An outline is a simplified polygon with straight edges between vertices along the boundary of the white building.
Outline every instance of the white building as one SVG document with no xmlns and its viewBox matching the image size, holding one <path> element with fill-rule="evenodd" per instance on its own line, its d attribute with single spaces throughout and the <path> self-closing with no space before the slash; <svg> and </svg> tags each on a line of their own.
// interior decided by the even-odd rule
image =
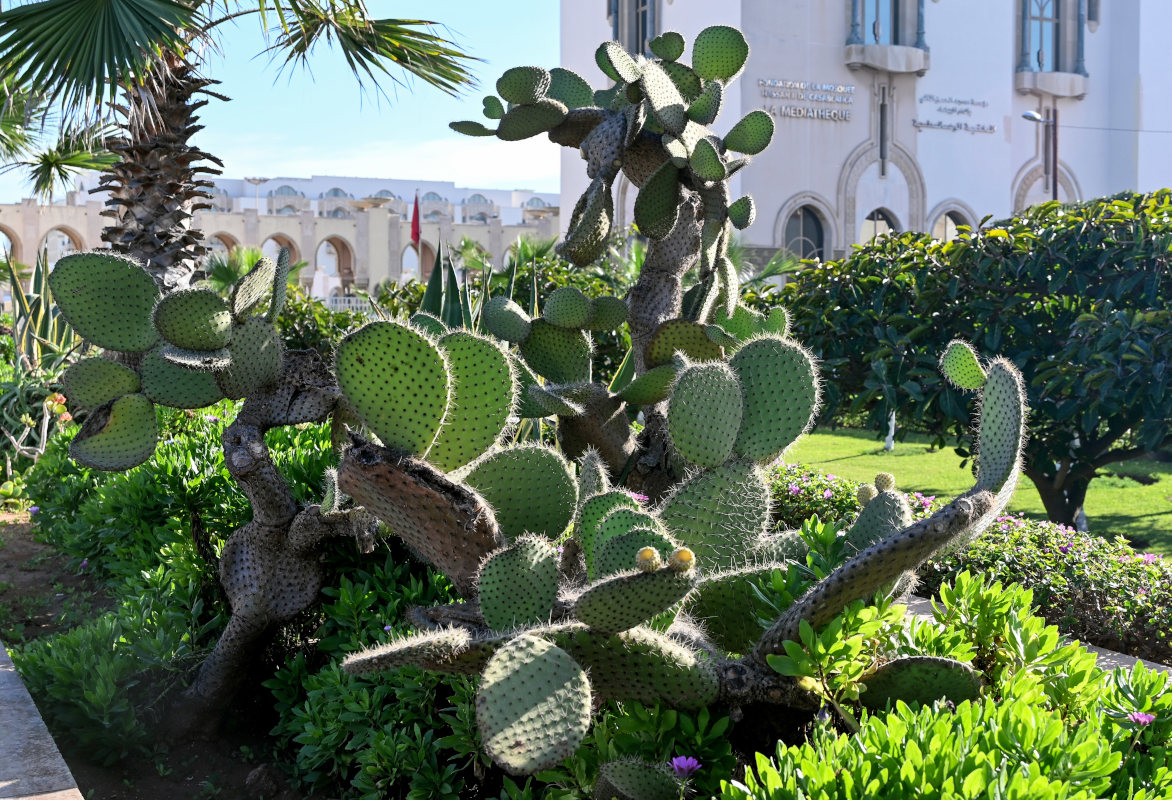
<svg viewBox="0 0 1172 800">
<path fill-rule="evenodd" d="M 886 229 L 931 231 L 943 238 L 959 224 L 974 224 L 987 215 L 1004 216 L 1052 196 L 1051 131 L 1057 127 L 1057 194 L 1061 200 L 1081 200 L 1127 190 L 1150 190 L 1172 184 L 1172 71 L 1167 68 L 1167 32 L 1172 30 L 1172 0 L 724 0 L 609 0 L 605 3 L 561 0 L 562 63 L 599 87 L 607 85 L 593 59 L 600 42 L 616 38 L 634 52 L 646 52 L 646 42 L 662 31 L 676 30 L 690 42 L 702 28 L 719 23 L 742 29 L 752 49 L 745 71 L 731 86 L 715 131 L 723 133 L 751 110 L 765 109 L 778 125 L 772 145 L 732 180 L 732 198 L 751 193 L 757 204 L 757 221 L 742 234 L 744 242 L 764 258 L 783 247 L 801 256 L 831 258 Z M 562 204 L 573 204 L 587 183 L 577 152 L 562 152 Z M 626 191 L 627 220 L 635 191 Z M 1029 111 L 1039 116 L 1038 123 L 1022 117 Z"/>
</svg>

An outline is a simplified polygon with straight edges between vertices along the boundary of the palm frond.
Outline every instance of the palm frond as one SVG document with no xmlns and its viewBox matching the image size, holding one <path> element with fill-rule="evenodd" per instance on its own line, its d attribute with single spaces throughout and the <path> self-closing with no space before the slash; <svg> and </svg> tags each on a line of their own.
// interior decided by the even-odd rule
<svg viewBox="0 0 1172 800">
<path fill-rule="evenodd" d="M 23 170 L 37 197 L 50 202 L 57 188 L 68 188 L 73 178 L 82 171 L 103 171 L 118 161 L 118 157 L 104 149 L 102 142 L 112 132 L 103 125 L 68 128 L 61 133 L 57 141 L 50 147 L 31 153 L 30 157 L 13 161 L 0 169 L 0 173 L 16 170 Z"/>
<path fill-rule="evenodd" d="M 175 0 L 46 0 L 15 7 L 0 14 L 0 80 L 11 81 L 15 86 L 36 87 L 52 102 L 59 103 L 71 120 L 94 115 L 102 100 L 113 100 L 120 85 L 132 84 L 152 55 L 166 48 L 183 48 L 183 30 L 197 27 L 197 4 Z"/>
</svg>

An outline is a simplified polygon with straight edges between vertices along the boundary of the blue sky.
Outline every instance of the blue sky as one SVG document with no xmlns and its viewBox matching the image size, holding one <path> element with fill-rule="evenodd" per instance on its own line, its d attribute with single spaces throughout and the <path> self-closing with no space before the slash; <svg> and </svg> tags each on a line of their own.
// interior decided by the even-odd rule
<svg viewBox="0 0 1172 800">
<path fill-rule="evenodd" d="M 228 104 L 214 100 L 201 111 L 201 123 L 207 127 L 196 136 L 196 144 L 224 161 L 224 177 L 334 175 L 448 180 L 471 187 L 557 191 L 560 149 L 543 137 L 516 143 L 457 135 L 446 126 L 450 120 L 480 119 L 481 99 L 504 69 L 524 63 L 552 67 L 559 61 L 557 0 L 431 0 L 368 0 L 368 8 L 375 16 L 434 20 L 444 27 L 439 31 L 484 62 L 473 65 L 480 87 L 454 99 L 420 81 L 405 78 L 405 87 L 384 79 L 386 97 L 359 90 L 342 57 L 321 50 L 311 62 L 311 71 L 280 71 L 262 51 L 265 47 L 258 20 L 248 17 L 234 28 L 224 27 L 222 54 L 213 52 L 206 60 L 206 74 L 223 82 L 218 90 L 232 99 Z M 28 193 L 19 178 L 0 174 L 0 202 L 14 202 Z"/>
</svg>

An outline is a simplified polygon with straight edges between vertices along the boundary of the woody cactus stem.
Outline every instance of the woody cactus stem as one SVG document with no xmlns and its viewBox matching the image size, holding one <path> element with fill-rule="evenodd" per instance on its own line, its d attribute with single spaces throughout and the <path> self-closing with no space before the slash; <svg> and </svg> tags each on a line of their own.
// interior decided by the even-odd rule
<svg viewBox="0 0 1172 800">
<path fill-rule="evenodd" d="M 204 200 L 210 196 L 203 191 L 213 185 L 199 174 L 220 174 L 220 170 L 198 165 L 208 160 L 222 167 L 221 161 L 191 144 L 188 139 L 201 128 L 195 112 L 208 101 L 191 102 L 192 95 L 200 94 L 227 100 L 207 88 L 219 82 L 201 76 L 183 58 L 172 52 L 166 52 L 140 85 L 124 87 L 123 104 L 117 107 L 124 136 L 110 144 L 110 150 L 122 159 L 102 175 L 100 184 L 93 192 L 110 192 L 103 215 L 113 219 L 101 236 L 116 251 L 140 260 L 164 291 L 184 288 L 190 284 L 201 256 L 206 253 L 201 232 L 190 224 L 195 211 L 210 207 Z"/>
<path fill-rule="evenodd" d="M 173 738 L 211 734 L 267 636 L 277 625 L 291 620 L 315 602 L 324 579 L 318 553 L 320 545 L 332 537 L 354 538 L 364 552 L 372 552 L 376 522 L 366 513 L 323 513 L 316 504 L 302 508 L 272 462 L 264 440 L 265 431 L 283 425 L 325 421 L 332 414 L 339 395 L 335 384 L 315 352 L 297 351 L 287 352 L 280 380 L 246 399 L 236 420 L 223 432 L 223 446 L 227 468 L 252 503 L 253 520 L 233 533 L 225 546 L 219 569 L 222 586 L 231 606 L 231 617 L 212 654 L 202 664 L 197 676 L 168 714 L 168 731 Z"/>
</svg>

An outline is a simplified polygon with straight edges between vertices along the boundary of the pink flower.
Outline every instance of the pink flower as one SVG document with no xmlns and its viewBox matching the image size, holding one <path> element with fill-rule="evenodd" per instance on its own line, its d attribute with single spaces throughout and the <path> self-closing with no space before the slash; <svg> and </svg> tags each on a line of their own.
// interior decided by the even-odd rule
<svg viewBox="0 0 1172 800">
<path fill-rule="evenodd" d="M 791 495 L 796 495 L 801 493 L 801 488 L 795 484 L 791 484 L 789 487 L 789 491 Z"/>
<path fill-rule="evenodd" d="M 671 768 L 678 778 L 685 779 L 701 768 L 701 763 L 693 757 L 689 756 L 680 756 L 672 759 L 671 764 Z"/>
<path fill-rule="evenodd" d="M 832 490 L 828 488 L 823 491 L 823 498 L 828 499 L 832 498 L 833 494 Z"/>
<path fill-rule="evenodd" d="M 827 476 L 826 476 L 828 480 L 836 480 L 837 476 L 833 474 L 827 474 Z"/>
<path fill-rule="evenodd" d="M 1158 554 L 1150 553 L 1146 553 L 1135 556 L 1139 559 L 1146 563 L 1152 563 L 1158 561 L 1162 557 Z"/>
<path fill-rule="evenodd" d="M 629 491 L 626 493 L 633 499 L 640 503 L 645 503 L 649 501 L 649 496 L 638 493 Z"/>
<path fill-rule="evenodd" d="M 1127 715 L 1127 719 L 1131 722 L 1142 727 L 1149 725 L 1156 720 L 1154 715 L 1138 711 L 1136 712 L 1132 712 Z"/>
</svg>

